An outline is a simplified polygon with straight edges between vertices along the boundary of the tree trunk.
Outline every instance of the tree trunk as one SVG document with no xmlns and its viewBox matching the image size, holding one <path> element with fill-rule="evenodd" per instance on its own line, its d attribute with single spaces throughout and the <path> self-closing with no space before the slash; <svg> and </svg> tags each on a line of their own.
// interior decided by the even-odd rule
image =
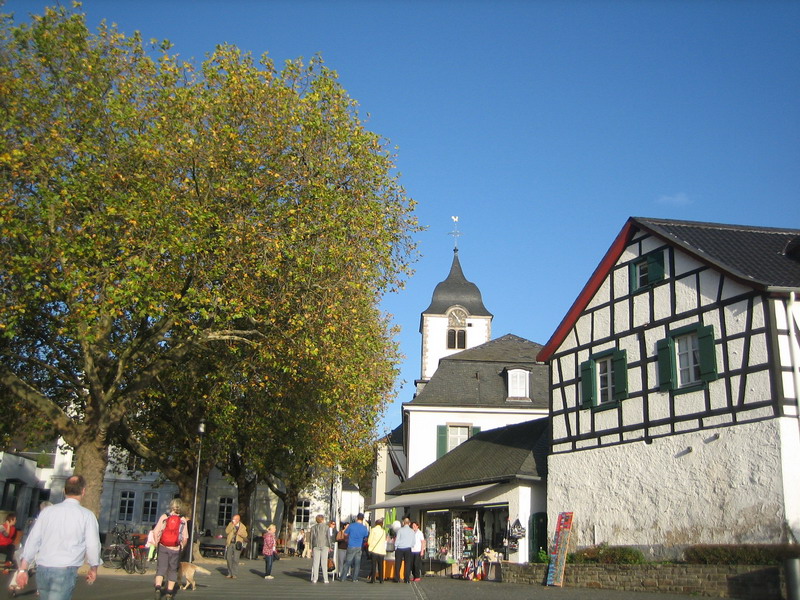
<svg viewBox="0 0 800 600">
<path fill-rule="evenodd" d="M 238 505 L 238 511 L 242 521 L 252 533 L 253 519 L 251 502 L 256 486 L 257 478 L 249 478 L 243 475 L 237 478 L 236 482 L 238 490 L 238 495 L 237 499 Z"/>
<path fill-rule="evenodd" d="M 83 505 L 99 517 L 104 478 L 108 461 L 108 445 L 96 435 L 93 439 L 85 439 L 74 445 L 76 458 L 75 468 L 73 472 L 76 475 L 82 475 L 86 481 L 86 493 L 82 501 Z"/>
<path fill-rule="evenodd" d="M 294 517 L 296 510 L 298 496 L 298 492 L 291 487 L 284 496 L 284 511 L 285 537 L 287 548 L 290 540 L 291 540 L 294 528 Z"/>
<path fill-rule="evenodd" d="M 173 482 L 178 488 L 180 497 L 184 504 L 184 516 L 190 519 L 193 519 L 192 510 L 194 495 L 194 478 L 185 476 L 181 477 L 177 477 Z"/>
</svg>

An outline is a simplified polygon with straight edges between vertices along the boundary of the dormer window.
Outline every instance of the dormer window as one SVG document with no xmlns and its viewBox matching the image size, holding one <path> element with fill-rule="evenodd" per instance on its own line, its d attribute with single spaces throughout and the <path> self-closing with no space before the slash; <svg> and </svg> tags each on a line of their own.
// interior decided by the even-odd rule
<svg viewBox="0 0 800 600">
<path fill-rule="evenodd" d="M 529 399 L 530 395 L 529 387 L 530 373 L 524 369 L 509 369 L 507 372 L 508 398 L 511 399 Z"/>
<path fill-rule="evenodd" d="M 461 308 L 453 308 L 448 315 L 447 349 L 466 349 L 466 322 L 467 314 L 465 310 Z"/>
</svg>

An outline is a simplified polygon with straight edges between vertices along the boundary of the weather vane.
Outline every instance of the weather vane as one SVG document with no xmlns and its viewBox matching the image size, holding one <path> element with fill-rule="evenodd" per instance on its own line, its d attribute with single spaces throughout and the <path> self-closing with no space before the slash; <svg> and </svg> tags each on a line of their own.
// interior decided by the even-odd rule
<svg viewBox="0 0 800 600">
<path fill-rule="evenodd" d="M 454 240 L 454 250 L 458 249 L 457 243 L 458 239 L 462 234 L 458 229 L 458 225 L 459 217 L 457 216 L 450 216 L 454 223 L 454 230 L 448 233 L 453 236 Z"/>
</svg>

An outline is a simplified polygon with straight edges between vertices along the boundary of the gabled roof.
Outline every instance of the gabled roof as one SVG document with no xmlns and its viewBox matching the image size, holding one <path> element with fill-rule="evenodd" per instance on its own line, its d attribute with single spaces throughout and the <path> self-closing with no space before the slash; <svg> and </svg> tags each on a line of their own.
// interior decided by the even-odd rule
<svg viewBox="0 0 800 600">
<path fill-rule="evenodd" d="M 452 265 L 447 278 L 435 287 L 431 303 L 428 308 L 424 310 L 422 314 L 445 314 L 450 307 L 458 305 L 466 309 L 470 316 L 493 316 L 484 306 L 481 293 L 477 286 L 466 279 L 463 273 L 458 256 L 458 249 L 455 248 Z"/>
<path fill-rule="evenodd" d="M 586 307 L 637 232 L 647 232 L 680 249 L 696 259 L 755 289 L 768 293 L 786 293 L 800 290 L 800 230 L 644 218 L 630 217 L 551 338 L 537 357 L 542 362 L 547 361 L 561 344 L 575 322 Z"/>
<path fill-rule="evenodd" d="M 533 408 L 548 408 L 548 370 L 546 365 L 536 363 L 536 355 L 543 349 L 541 345 L 512 334 L 508 334 L 496 339 L 441 359 L 438 368 L 423 389 L 411 402 L 403 405 L 470 406 L 511 406 L 512 402 L 507 401 L 507 389 L 505 371 L 509 369 L 520 368 L 531 371 L 530 394 L 532 402 L 524 405 Z M 520 403 L 513 403 L 517 408 Z"/>
<path fill-rule="evenodd" d="M 455 488 L 520 479 L 537 480 L 545 478 L 547 473 L 547 460 L 550 444 L 550 419 L 546 417 L 478 433 L 409 479 L 392 489 L 389 493 L 395 495 Z"/>
</svg>

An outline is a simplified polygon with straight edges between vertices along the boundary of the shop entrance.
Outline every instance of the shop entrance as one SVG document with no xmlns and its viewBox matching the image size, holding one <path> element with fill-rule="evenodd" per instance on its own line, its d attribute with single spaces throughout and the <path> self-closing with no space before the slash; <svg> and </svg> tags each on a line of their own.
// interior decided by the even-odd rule
<svg viewBox="0 0 800 600">
<path fill-rule="evenodd" d="M 504 558 L 508 557 L 508 540 L 506 535 L 509 515 L 507 502 L 493 505 L 464 508 L 422 511 L 422 527 L 426 537 L 426 548 L 425 559 L 454 564 L 480 558 L 487 549 L 495 551 Z"/>
</svg>

